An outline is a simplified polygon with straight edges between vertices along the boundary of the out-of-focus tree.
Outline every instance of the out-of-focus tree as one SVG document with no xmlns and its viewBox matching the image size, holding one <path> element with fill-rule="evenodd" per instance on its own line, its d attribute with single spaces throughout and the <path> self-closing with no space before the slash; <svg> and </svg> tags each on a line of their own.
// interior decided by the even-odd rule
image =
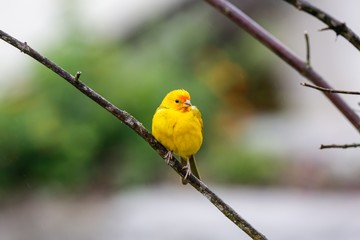
<svg viewBox="0 0 360 240">
<path fill-rule="evenodd" d="M 213 14 L 211 9 L 200 8 L 197 4 L 191 4 L 179 11 L 174 11 L 170 17 L 155 19 L 132 33 L 126 39 L 110 40 L 95 36 L 87 36 L 78 29 L 70 28 L 63 41 L 47 51 L 46 55 L 69 72 L 82 71 L 81 79 L 118 106 L 129 111 L 149 129 L 153 113 L 166 92 L 175 88 L 185 88 L 192 93 L 193 101 L 202 111 L 205 122 L 205 143 L 198 157 L 201 171 L 206 172 L 215 179 L 227 182 L 260 183 L 277 181 L 276 173 L 280 171 L 272 157 L 253 149 L 245 150 L 238 147 L 238 142 L 231 142 L 231 135 L 241 134 L 241 126 L 257 112 L 268 111 L 277 111 L 281 108 L 273 84 L 272 75 L 267 63 L 250 40 L 237 31 L 229 31 L 222 38 L 225 28 L 216 24 L 220 19 Z M 159 158 L 154 152 L 148 151 L 146 144 L 128 129 L 117 122 L 112 117 L 46 69 L 34 63 L 33 71 L 23 86 L 16 86 L 17 92 L 13 95 L 9 94 L 0 105 L 1 116 L 0 121 L 0 190 L 9 190 L 20 188 L 46 188 L 78 190 L 84 189 L 109 190 L 116 187 L 134 184 L 160 181 L 166 176 L 165 166 L 151 158 Z M 246 62 L 234 52 L 246 55 Z M 273 175 L 267 171 L 271 166 Z"/>
</svg>

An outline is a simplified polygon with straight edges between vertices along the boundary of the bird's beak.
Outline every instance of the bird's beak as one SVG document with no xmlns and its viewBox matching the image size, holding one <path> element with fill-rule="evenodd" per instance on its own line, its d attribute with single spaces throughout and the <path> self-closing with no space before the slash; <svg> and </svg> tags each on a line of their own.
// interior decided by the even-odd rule
<svg viewBox="0 0 360 240">
<path fill-rule="evenodd" d="M 187 106 L 192 106 L 191 102 L 189 101 L 191 100 L 187 100 L 183 103 Z"/>
</svg>

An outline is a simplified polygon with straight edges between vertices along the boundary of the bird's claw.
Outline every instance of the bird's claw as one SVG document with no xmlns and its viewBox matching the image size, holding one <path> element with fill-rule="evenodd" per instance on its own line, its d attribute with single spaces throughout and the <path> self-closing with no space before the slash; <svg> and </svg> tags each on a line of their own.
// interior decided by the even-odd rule
<svg viewBox="0 0 360 240">
<path fill-rule="evenodd" d="M 185 166 L 184 165 L 182 169 L 185 170 L 186 168 L 186 172 L 183 179 L 183 182 L 187 182 L 187 180 L 191 173 L 190 165 L 189 161 Z"/>
<path fill-rule="evenodd" d="M 169 165 L 170 161 L 173 157 L 172 151 L 168 151 L 165 155 L 164 157 L 167 164 Z"/>
</svg>

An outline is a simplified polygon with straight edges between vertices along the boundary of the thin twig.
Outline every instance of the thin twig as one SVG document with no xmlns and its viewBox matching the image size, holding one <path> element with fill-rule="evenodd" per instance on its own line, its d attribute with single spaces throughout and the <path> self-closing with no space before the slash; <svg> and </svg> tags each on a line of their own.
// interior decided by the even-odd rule
<svg viewBox="0 0 360 240">
<path fill-rule="evenodd" d="M 300 85 L 307 87 L 309 87 L 323 92 L 336 93 L 345 94 L 356 95 L 360 95 L 360 92 L 352 91 L 337 90 L 328 88 L 325 88 L 309 84 L 305 83 L 300 83 Z"/>
<path fill-rule="evenodd" d="M 308 2 L 304 0 L 284 0 L 295 7 L 299 10 L 306 12 L 311 15 L 317 18 L 328 26 L 328 27 L 321 29 L 321 31 L 328 30 L 332 30 L 337 34 L 335 35 L 340 35 L 342 36 L 350 42 L 353 46 L 359 50 L 360 50 L 360 39 L 358 35 L 353 32 L 350 28 L 348 28 L 344 22 L 341 22 L 336 19 L 329 14 L 320 9 Z"/>
<path fill-rule="evenodd" d="M 331 86 L 315 71 L 291 51 L 277 39 L 250 18 L 238 8 L 226 0 L 204 0 L 222 13 L 236 24 L 242 28 L 264 45 L 272 51 L 306 78 L 308 79 L 317 86 L 331 89 Z M 328 98 L 342 113 L 359 132 L 360 130 L 360 118 L 343 100 L 339 95 L 326 92 L 323 92 Z"/>
<path fill-rule="evenodd" d="M 80 81 L 79 82 L 80 73 L 78 72 L 75 77 L 30 47 L 25 43 L 23 43 L 4 32 L 0 30 L 0 38 L 17 48 L 22 52 L 37 60 L 39 62 L 51 70 L 71 84 L 85 95 L 93 100 L 133 130 L 149 144 L 164 160 L 166 160 L 165 156 L 167 152 L 164 146 L 160 144 L 144 126 L 136 119 L 127 112 L 116 107 L 103 97 Z M 193 174 L 189 174 L 188 181 L 193 187 L 203 195 L 215 206 L 229 219 L 252 238 L 255 239 L 260 240 L 267 239 L 263 235 L 254 228 L 233 209 L 227 204 L 201 181 L 196 178 Z M 181 177 L 185 177 L 186 171 L 176 158 L 170 158 L 169 164 Z"/>
<path fill-rule="evenodd" d="M 352 144 L 347 144 L 339 145 L 335 144 L 325 145 L 322 144 L 320 147 L 320 149 L 338 148 L 346 149 L 347 148 L 355 148 L 360 147 L 360 144 L 358 143 L 354 143 Z"/>
<path fill-rule="evenodd" d="M 74 77 L 76 81 L 79 81 L 79 79 L 82 73 L 79 71 L 75 74 L 75 77 Z"/>
<path fill-rule="evenodd" d="M 306 45 L 306 64 L 309 68 L 310 66 L 310 48 L 309 35 L 307 31 L 304 32 L 304 33 Z"/>
</svg>

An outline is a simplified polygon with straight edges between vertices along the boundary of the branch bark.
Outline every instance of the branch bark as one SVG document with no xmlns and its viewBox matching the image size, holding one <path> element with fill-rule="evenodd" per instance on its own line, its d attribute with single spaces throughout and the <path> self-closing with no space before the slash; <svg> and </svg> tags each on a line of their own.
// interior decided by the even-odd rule
<svg viewBox="0 0 360 240">
<path fill-rule="evenodd" d="M 291 51 L 282 43 L 235 6 L 226 0 L 204 0 L 207 2 L 223 14 L 240 27 L 246 31 L 255 38 L 302 75 L 314 84 L 319 87 L 327 89 L 333 89 L 320 75 Z M 360 118 L 342 99 L 339 95 L 334 94 L 327 92 L 323 92 L 328 99 L 333 103 L 358 131 L 360 131 Z"/>
<path fill-rule="evenodd" d="M 349 28 L 348 28 L 344 22 L 341 22 L 336 19 L 329 14 L 325 12 L 308 2 L 304 0 L 285 0 L 283 1 L 287 2 L 292 5 L 296 8 L 301 11 L 303 11 L 313 16 L 321 21 L 327 25 L 329 27 L 320 30 L 333 30 L 336 34 L 337 36 L 340 35 L 349 41 L 353 46 L 359 50 L 360 50 L 360 38 Z"/>
<path fill-rule="evenodd" d="M 33 49 L 25 42 L 24 43 L 18 40 L 6 33 L 0 30 L 0 38 L 36 60 L 64 79 L 84 94 L 109 112 L 122 122 L 129 127 L 148 143 L 164 160 L 167 152 L 166 148 L 160 144 L 144 126 L 140 122 L 127 112 L 118 108 L 96 92 L 79 80 L 81 72 L 77 72 L 74 77 L 69 73 Z M 266 240 L 266 237 L 259 232 L 252 226 L 234 210 L 201 181 L 199 180 L 192 174 L 187 179 L 190 184 L 203 195 L 230 220 L 253 239 L 260 240 Z M 169 162 L 169 166 L 173 168 L 174 171 L 182 177 L 185 177 L 186 171 L 176 158 L 172 158 Z"/>
</svg>

